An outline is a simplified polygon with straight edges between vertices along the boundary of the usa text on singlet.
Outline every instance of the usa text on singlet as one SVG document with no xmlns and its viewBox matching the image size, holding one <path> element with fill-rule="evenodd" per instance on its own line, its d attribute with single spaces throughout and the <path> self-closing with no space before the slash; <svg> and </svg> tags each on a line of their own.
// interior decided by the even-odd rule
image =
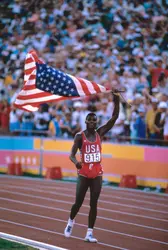
<svg viewBox="0 0 168 250">
<path fill-rule="evenodd" d="M 82 133 L 82 146 L 80 152 L 81 160 L 82 164 L 82 168 L 78 171 L 79 175 L 86 176 L 84 177 L 90 178 L 94 178 L 103 174 L 103 171 L 101 163 L 101 140 L 99 135 L 96 131 L 96 140 L 93 142 L 89 141 L 86 137 L 85 133 L 83 131 Z"/>
</svg>

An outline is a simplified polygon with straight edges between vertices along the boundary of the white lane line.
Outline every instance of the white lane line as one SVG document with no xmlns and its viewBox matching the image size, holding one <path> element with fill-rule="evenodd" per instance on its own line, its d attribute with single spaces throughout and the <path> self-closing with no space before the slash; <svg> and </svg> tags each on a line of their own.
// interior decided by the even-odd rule
<svg viewBox="0 0 168 250">
<path fill-rule="evenodd" d="M 48 244 L 40 242 L 25 238 L 13 235 L 0 232 L 0 238 L 6 239 L 17 242 L 25 244 L 33 247 L 37 247 L 44 248 L 48 250 L 67 250 L 67 249 L 59 247 L 58 247 Z"/>
<path fill-rule="evenodd" d="M 58 187 L 49 188 L 51 187 L 44 187 L 46 188 L 36 185 L 35 184 L 34 188 L 26 187 L 22 187 L 15 185 L 10 185 L 0 184 L 0 186 L 3 186 L 5 188 L 12 188 L 24 190 L 30 190 L 36 192 L 40 192 L 52 194 L 57 194 L 53 191 L 45 191 L 47 188 L 47 190 L 54 189 L 55 191 L 59 190 L 64 191 L 62 190 L 69 192 L 74 193 L 73 198 L 75 194 L 75 188 L 73 189 Z M 168 205 L 166 205 L 162 203 L 159 202 L 157 205 L 156 202 L 152 202 L 144 200 L 134 199 L 130 198 L 126 198 L 119 196 L 109 195 L 103 194 L 101 193 L 100 197 L 106 197 L 122 200 L 131 201 L 139 203 L 145 203 L 145 204 L 161 206 L 167 208 L 168 208 Z M 99 201 L 106 203 L 106 201 L 99 199 Z M 58 192 L 63 196 L 68 196 L 63 194 L 65 193 L 63 193 Z M 73 196 L 67 195 L 71 197 Z M 40 188 L 41 190 L 38 189 Z"/>
<path fill-rule="evenodd" d="M 168 214 L 168 211 L 152 209 L 142 207 L 138 206 L 123 204 L 115 202 L 110 202 L 102 200 L 99 200 L 99 204 L 101 201 L 104 205 L 104 203 L 113 205 L 117 205 L 122 207 L 133 208 L 140 210 L 148 211 L 153 212 L 164 214 Z M 49 198 L 44 197 L 35 195 L 25 194 L 19 192 L 15 192 L 3 189 L 0 189 L 0 192 L 14 194 L 22 196 L 35 198 L 51 201 L 61 202 L 59 203 L 63 202 L 65 203 L 65 201 L 58 199 L 60 200 Z M 58 193 L 57 195 L 59 196 L 63 196 L 67 197 L 67 194 L 62 194 Z M 74 195 L 68 195 L 68 197 L 70 197 L 74 198 Z M 86 198 L 86 200 L 89 200 L 89 198 Z M 69 202 L 66 202 L 67 203 L 69 204 Z M 37 191 L 38 193 L 38 190 Z"/>
<path fill-rule="evenodd" d="M 56 231 L 47 230 L 45 229 L 32 226 L 25 224 L 17 223 L 12 221 L 0 219 L 0 221 L 4 222 L 5 223 L 13 224 L 15 225 L 24 227 L 33 229 L 48 233 L 54 234 L 62 236 L 63 236 L 65 235 Z M 97 242 L 98 246 L 99 245 L 105 246 L 118 249 L 123 250 L 128 250 L 130 249 L 124 248 L 122 248 L 114 245 L 108 244 L 101 242 Z M 84 239 L 79 237 L 73 236 L 70 237 L 72 238 L 84 241 Z"/>
<path fill-rule="evenodd" d="M 18 200 L 11 199 L 5 198 L 0 198 L 0 200 L 3 200 L 16 203 L 27 205 L 34 206 L 38 207 L 45 208 L 58 211 L 67 212 L 69 213 L 69 210 L 67 210 L 60 208 L 53 207 L 49 206 L 41 205 L 35 203 L 25 202 Z M 103 210 L 104 212 L 104 210 L 109 212 L 113 212 L 118 214 L 118 213 L 123 215 L 127 215 L 135 217 L 143 218 L 148 219 L 159 221 L 166 222 L 168 222 L 168 220 L 164 219 L 157 218 L 153 217 L 145 216 L 137 214 L 135 214 L 124 212 L 119 211 L 115 210 L 112 210 L 99 208 L 99 210 Z M 104 220 L 113 221 L 113 219 L 100 216 L 97 216 L 97 218 L 104 219 Z M 84 213 L 79 212 L 79 213 L 77 214 L 86 216 L 86 214 Z M 84 205 L 82 206 L 88 207 L 90 206 Z"/>
<path fill-rule="evenodd" d="M 18 210 L 11 209 L 0 207 L 0 210 L 10 211 L 11 212 L 23 214 L 34 216 L 41 218 L 49 219 L 50 220 L 54 220 L 67 223 L 67 221 L 66 220 L 62 220 L 54 217 L 54 218 L 49 217 L 47 216 L 41 215 L 34 213 L 26 212 Z M 120 221 L 121 220 L 116 220 L 110 219 L 110 221 L 114 221 L 120 223 L 127 224 L 140 227 L 145 228 L 152 230 L 155 230 L 163 232 L 168 232 L 168 230 L 164 229 L 157 228 L 153 227 L 145 226 L 133 223 L 129 223 Z M 113 231 L 103 228 L 95 227 L 93 228 L 103 231 L 109 232 L 113 232 Z M 82 226 L 87 228 L 87 225 L 81 224 L 75 222 L 75 226 L 76 225 Z M 96 218 L 108 220 L 108 218 L 104 217 L 101 218 L 99 217 Z M 88 214 L 81 214 L 84 216 L 88 216 Z"/>
<path fill-rule="evenodd" d="M 165 245 L 168 245 L 168 242 L 165 242 L 157 240 L 152 239 L 139 236 L 137 236 L 130 234 L 123 233 L 111 230 L 110 229 L 110 233 L 111 233 L 124 236 L 133 238 L 143 240 L 157 243 Z M 1 222 L 1 218 L 0 220 Z M 106 231 L 107 233 L 107 230 Z"/>
<path fill-rule="evenodd" d="M 153 191 L 146 191 L 145 194 L 143 190 L 127 188 L 125 188 L 109 186 L 103 186 L 103 189 L 107 189 L 107 191 L 118 191 L 118 193 L 122 193 L 123 195 L 127 194 L 128 195 L 132 195 L 131 193 L 139 193 L 146 197 L 147 198 L 151 198 L 151 196 L 159 200 L 163 200 L 162 199 L 166 201 L 168 196 L 168 194 L 164 193 L 156 193 Z M 33 182 L 33 186 L 35 182 L 37 182 L 43 185 L 48 184 L 54 185 L 56 184 L 60 184 L 64 186 L 65 184 L 73 186 L 77 185 L 76 184 L 76 182 L 72 182 L 70 181 L 46 179 L 35 177 L 32 180 L 32 177 L 18 176 L 4 176 L 4 174 L 0 174 L 0 178 L 9 180 L 10 182 L 12 179 L 21 180 L 26 180 L 30 183 L 31 182 Z M 156 196 L 160 196 L 161 197 L 156 197 Z M 138 194 L 133 195 L 135 196 Z M 142 197 L 141 195 L 138 196 Z M 125 192 L 122 192 L 123 191 Z"/>
</svg>

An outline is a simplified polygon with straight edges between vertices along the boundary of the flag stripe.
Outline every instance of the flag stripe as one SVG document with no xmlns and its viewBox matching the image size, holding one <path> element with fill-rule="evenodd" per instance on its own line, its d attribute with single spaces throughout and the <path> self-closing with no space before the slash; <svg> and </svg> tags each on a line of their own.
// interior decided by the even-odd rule
<svg viewBox="0 0 168 250">
<path fill-rule="evenodd" d="M 36 69 L 36 66 L 32 67 L 34 68 L 25 69 L 25 73 L 26 75 L 30 75 L 33 71 L 34 70 Z"/>
<path fill-rule="evenodd" d="M 35 83 L 34 85 L 25 85 L 23 88 L 23 90 L 31 90 L 36 89 Z"/>
<path fill-rule="evenodd" d="M 18 102 L 15 103 L 22 105 L 23 103 L 24 105 L 28 103 L 30 104 L 33 103 L 39 103 L 44 102 L 50 100 L 58 99 L 58 97 L 54 95 L 50 95 L 52 96 L 41 97 L 37 99 L 37 98 L 27 100 L 29 101 L 25 100 L 22 100 L 18 99 Z"/>
<path fill-rule="evenodd" d="M 36 66 L 35 65 L 35 64 L 32 60 L 32 62 L 25 64 L 25 70 L 31 69 Z"/>
<path fill-rule="evenodd" d="M 96 92 L 97 93 L 101 92 L 101 91 L 98 85 L 94 82 L 92 82 L 94 88 Z M 104 87 L 103 86 L 103 88 L 104 88 Z"/>
<path fill-rule="evenodd" d="M 34 84 L 35 84 L 36 74 L 36 70 L 35 70 L 30 74 L 32 75 L 25 75 L 24 80 L 25 85 L 26 84 L 30 84 L 26 81 L 30 80 L 34 80 Z"/>
<path fill-rule="evenodd" d="M 77 78 L 78 80 L 81 84 L 81 86 L 85 94 L 86 95 L 90 95 L 90 92 L 84 80 L 80 78 Z"/>
<path fill-rule="evenodd" d="M 79 93 L 79 96 L 85 96 L 85 94 L 80 83 L 77 79 L 78 78 L 73 77 L 75 76 L 69 75 L 73 80 Z"/>
<path fill-rule="evenodd" d="M 35 85 L 35 78 L 32 80 L 29 79 L 27 82 L 28 85 Z M 24 83 L 26 84 L 26 80 Z"/>
<path fill-rule="evenodd" d="M 44 97 L 43 99 L 43 97 L 36 99 L 38 98 L 33 99 L 25 100 L 16 99 L 15 102 L 16 104 L 21 106 L 25 105 L 24 106 L 26 105 L 39 104 L 46 102 L 57 100 L 59 99 L 60 100 L 67 99 L 66 97 L 62 97 L 55 95 L 50 95 L 52 96 Z"/>
<path fill-rule="evenodd" d="M 90 91 L 91 94 L 96 94 L 97 93 L 93 85 L 93 82 L 89 82 L 88 80 L 85 80 L 85 82 L 87 86 Z M 83 80 L 84 80 L 84 79 L 83 78 Z"/>
<path fill-rule="evenodd" d="M 19 97 L 21 95 L 25 95 L 26 96 L 27 95 L 38 94 L 43 92 L 45 92 L 36 88 L 33 89 L 29 90 L 23 90 L 25 89 L 21 90 L 20 94 L 19 92 Z"/>
<path fill-rule="evenodd" d="M 29 99 L 29 100 L 37 98 L 45 97 L 52 96 L 52 94 L 47 92 L 42 91 L 41 93 L 34 94 L 30 94 L 28 95 Z M 20 100 L 27 100 L 27 95 L 19 95 L 18 98 Z"/>
<path fill-rule="evenodd" d="M 26 106 L 22 106 L 21 109 L 24 109 L 22 110 L 33 112 L 38 111 L 39 106 L 38 108 L 39 105 L 24 105 Z M 20 108 L 20 106 L 17 107 Z"/>
<path fill-rule="evenodd" d="M 25 66 L 30 63 L 34 62 L 35 63 L 31 55 L 29 53 L 25 61 Z"/>
</svg>

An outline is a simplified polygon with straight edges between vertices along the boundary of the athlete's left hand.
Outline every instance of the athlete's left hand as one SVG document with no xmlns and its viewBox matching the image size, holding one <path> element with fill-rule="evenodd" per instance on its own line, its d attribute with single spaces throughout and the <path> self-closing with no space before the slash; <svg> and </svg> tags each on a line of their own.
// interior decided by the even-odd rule
<svg viewBox="0 0 168 250">
<path fill-rule="evenodd" d="M 79 169 L 83 168 L 82 167 L 82 163 L 81 162 L 77 162 L 76 164 L 76 168 Z"/>
</svg>

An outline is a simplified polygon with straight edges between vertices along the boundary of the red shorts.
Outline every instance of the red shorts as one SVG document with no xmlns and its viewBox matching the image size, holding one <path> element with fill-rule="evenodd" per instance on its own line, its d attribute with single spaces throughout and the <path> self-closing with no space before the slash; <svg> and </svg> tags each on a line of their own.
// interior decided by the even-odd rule
<svg viewBox="0 0 168 250">
<path fill-rule="evenodd" d="M 103 175 L 103 171 L 102 167 L 100 163 L 94 164 L 96 163 L 91 163 L 89 164 L 83 164 L 82 168 L 79 171 L 78 169 L 78 174 L 84 176 L 88 178 L 97 178 L 95 177 L 99 176 Z"/>
</svg>

